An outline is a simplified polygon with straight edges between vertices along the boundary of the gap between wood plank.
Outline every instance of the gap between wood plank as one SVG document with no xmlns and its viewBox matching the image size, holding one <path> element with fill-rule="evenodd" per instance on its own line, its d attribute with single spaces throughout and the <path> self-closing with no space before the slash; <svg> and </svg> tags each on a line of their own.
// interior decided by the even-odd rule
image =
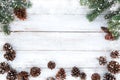
<svg viewBox="0 0 120 80">
<path fill-rule="evenodd" d="M 56 13 L 52 14 L 48 13 L 29 13 L 28 11 L 28 14 L 33 15 L 57 15 L 55 16 L 60 15 L 87 15 L 87 13 L 85 14 L 75 14 L 71 13 L 73 14 L 69 13 L 62 13 L 60 14 Z M 103 16 L 104 15 L 106 14 L 104 12 L 103 14 L 99 14 Z"/>
<path fill-rule="evenodd" d="M 106 69 L 106 67 L 77 67 L 80 69 Z M 68 70 L 72 69 L 72 67 L 63 67 L 65 69 L 69 69 Z M 48 69 L 48 67 L 39 67 L 42 69 Z M 57 67 L 54 69 L 58 69 L 62 68 L 62 67 Z M 25 67 L 27 69 L 32 67 Z M 22 68 L 20 67 L 15 67 L 18 68 Z M 46 66 L 47 66 L 47 65 L 46 64 Z M 73 67 L 74 67 L 74 66 L 73 65 Z"/>
<path fill-rule="evenodd" d="M 24 31 L 20 30 L 22 31 L 10 31 L 13 33 L 19 33 L 22 32 L 20 33 L 25 32 L 33 32 L 46 33 L 105 33 L 102 31 Z M 1 30 L 0 32 L 2 32 Z"/>
<path fill-rule="evenodd" d="M 32 51 L 30 52 L 35 51 L 41 51 L 48 52 L 48 51 L 52 52 L 56 51 L 65 52 L 110 52 L 112 50 L 15 50 L 18 51 Z M 0 50 L 0 51 L 4 51 L 2 50 Z M 119 49 L 118 51 L 120 51 Z"/>
</svg>

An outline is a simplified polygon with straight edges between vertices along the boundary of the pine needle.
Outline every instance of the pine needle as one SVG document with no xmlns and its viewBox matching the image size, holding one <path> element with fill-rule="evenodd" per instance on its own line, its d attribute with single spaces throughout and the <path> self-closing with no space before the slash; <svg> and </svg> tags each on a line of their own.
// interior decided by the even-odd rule
<svg viewBox="0 0 120 80">
<path fill-rule="evenodd" d="M 10 33 L 9 25 L 6 25 L 2 26 L 2 28 L 3 32 L 7 35 L 11 34 Z"/>
</svg>

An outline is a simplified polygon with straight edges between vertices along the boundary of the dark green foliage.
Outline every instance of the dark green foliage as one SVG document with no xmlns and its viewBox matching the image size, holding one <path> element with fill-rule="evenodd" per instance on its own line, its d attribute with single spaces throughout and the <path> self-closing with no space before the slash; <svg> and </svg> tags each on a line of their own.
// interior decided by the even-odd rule
<svg viewBox="0 0 120 80">
<path fill-rule="evenodd" d="M 2 29 L 3 30 L 5 34 L 10 34 L 9 25 L 14 19 L 15 15 L 14 17 L 14 9 L 17 8 L 25 8 L 25 9 L 30 7 L 31 6 L 31 2 L 28 0 L 0 0 L 0 22 Z"/>
<path fill-rule="evenodd" d="M 110 19 L 114 16 L 120 13 L 120 8 L 116 11 L 111 11 L 113 12 L 109 11 L 108 14 L 105 15 L 105 19 Z"/>
<path fill-rule="evenodd" d="M 9 25 L 5 24 L 7 25 L 2 26 L 2 29 L 5 34 L 9 35 L 10 34 Z"/>
<path fill-rule="evenodd" d="M 94 21 L 92 20 L 96 19 L 96 17 L 100 15 L 103 11 L 110 7 L 113 3 L 114 2 L 110 2 L 106 1 L 105 2 L 104 1 L 102 5 L 97 5 L 97 9 L 96 7 L 92 12 L 87 15 L 87 17 L 89 20 L 90 21 Z M 95 7 L 95 6 L 94 5 L 94 7 Z"/>
<path fill-rule="evenodd" d="M 108 28 L 110 32 L 111 32 L 113 37 L 116 39 L 118 39 L 120 35 L 119 33 L 120 27 L 120 7 L 115 11 L 110 11 L 109 8 L 110 8 L 117 3 L 118 4 L 120 4 L 120 0 L 80 0 L 80 1 L 82 5 L 86 5 L 89 6 L 90 10 L 91 9 L 93 10 L 88 14 L 87 15 L 88 20 L 90 21 L 94 21 L 99 15 L 105 11 L 107 12 L 107 13 L 104 18 L 107 20 L 108 20 Z M 107 11 L 108 9 L 108 13 Z"/>
<path fill-rule="evenodd" d="M 114 15 L 108 22 L 108 28 L 111 33 L 112 31 L 112 34 L 117 40 L 120 35 L 119 33 L 120 27 L 120 14 L 116 14 L 118 15 Z"/>
<path fill-rule="evenodd" d="M 31 2 L 30 1 L 22 0 L 14 0 L 14 2 L 11 6 L 11 7 L 16 8 L 22 8 L 20 7 L 25 8 L 29 8 L 31 6 Z"/>
</svg>

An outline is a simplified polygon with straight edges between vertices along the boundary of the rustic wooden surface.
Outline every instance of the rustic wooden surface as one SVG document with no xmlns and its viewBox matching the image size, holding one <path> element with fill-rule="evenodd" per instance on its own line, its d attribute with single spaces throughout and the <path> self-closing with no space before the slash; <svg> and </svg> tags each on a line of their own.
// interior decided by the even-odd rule
<svg viewBox="0 0 120 80">
<path fill-rule="evenodd" d="M 120 40 L 116 41 L 107 41 L 103 38 L 105 34 L 101 31 L 100 26 L 106 26 L 106 22 L 103 17 L 105 15 L 103 14 L 93 22 L 90 23 L 86 18 L 85 15 L 90 11 L 86 7 L 80 6 L 79 1 L 80 0 L 31 0 L 33 4 L 32 9 L 31 7 L 28 11 L 28 19 L 25 21 L 21 21 L 17 19 L 11 24 L 11 28 L 12 32 L 10 36 L 6 36 L 2 33 L 0 31 L 0 51 L 1 49 L 0 60 L 2 61 L 6 61 L 3 57 L 4 51 L 2 51 L 2 47 L 5 42 L 8 42 L 12 44 L 15 50 L 17 50 L 17 55 L 16 59 L 12 62 L 8 62 L 19 71 L 23 70 L 28 71 L 29 71 L 30 67 L 36 66 L 41 67 L 42 71 L 42 73 L 39 77 L 35 78 L 30 77 L 30 80 L 44 80 L 48 77 L 51 76 L 55 76 L 55 74 L 58 70 L 58 69 L 62 67 L 66 69 L 67 75 L 67 79 L 65 80 L 80 80 L 79 78 L 75 78 L 71 77 L 70 72 L 72 67 L 75 66 L 79 67 L 81 71 L 86 72 L 87 74 L 87 80 L 91 80 L 91 74 L 97 72 L 103 76 L 103 74 L 108 71 L 107 70 L 104 66 L 99 66 L 98 62 L 96 58 L 100 56 L 106 56 L 108 60 L 108 61 L 112 60 L 109 55 L 111 51 L 111 50 L 118 49 L 119 51 Z M 56 69 L 52 70 L 52 71 L 47 68 L 47 62 L 51 60 L 55 61 L 57 65 Z M 5 80 L 5 75 L 0 75 L 0 79 Z M 120 79 L 120 75 L 116 75 L 117 79 L 118 80 Z M 120 62 L 120 59 L 117 60 Z"/>
</svg>

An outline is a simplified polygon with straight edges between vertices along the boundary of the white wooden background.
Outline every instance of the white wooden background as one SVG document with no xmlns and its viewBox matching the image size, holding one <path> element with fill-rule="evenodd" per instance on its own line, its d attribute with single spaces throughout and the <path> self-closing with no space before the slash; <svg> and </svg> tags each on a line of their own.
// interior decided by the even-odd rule
<svg viewBox="0 0 120 80">
<path fill-rule="evenodd" d="M 15 50 L 17 50 L 17 55 L 16 59 L 12 62 L 8 62 L 19 71 L 26 70 L 24 71 L 29 71 L 31 67 L 36 66 L 41 67 L 42 71 L 42 73 L 39 77 L 35 78 L 30 78 L 30 80 L 44 80 L 48 77 L 51 76 L 55 76 L 55 75 L 59 68 L 64 67 L 67 73 L 67 79 L 65 80 L 80 80 L 79 78 L 75 78 L 71 77 L 70 72 L 72 67 L 75 66 L 79 67 L 81 71 L 86 72 L 87 74 L 87 80 L 91 80 L 91 74 L 97 72 L 101 74 L 102 77 L 105 72 L 107 72 L 106 68 L 103 66 L 99 66 L 98 61 L 95 59 L 100 56 L 106 56 L 110 62 L 111 58 L 109 56 L 111 50 L 118 49 L 119 51 L 120 40 L 111 42 L 104 39 L 105 34 L 101 31 L 100 26 L 106 26 L 106 22 L 103 17 L 105 15 L 103 14 L 93 22 L 90 23 L 86 18 L 85 15 L 90 11 L 87 7 L 80 6 L 79 1 L 80 0 L 31 0 L 33 4 L 32 9 L 31 7 L 28 11 L 28 19 L 25 21 L 21 21 L 17 19 L 16 20 L 16 21 L 11 24 L 11 28 L 12 32 L 10 36 L 6 36 L 2 33 L 0 31 L 0 51 L 1 49 L 0 57 L 0 61 L 6 61 L 3 57 L 4 52 L 2 51 L 2 47 L 5 42 L 8 42 L 12 44 Z M 56 69 L 52 70 L 52 71 L 47 68 L 47 62 L 51 60 L 55 61 L 57 65 Z M 0 75 L 0 79 L 5 80 L 5 75 Z M 118 80 L 120 79 L 120 75 L 116 75 L 117 79 Z"/>
</svg>

